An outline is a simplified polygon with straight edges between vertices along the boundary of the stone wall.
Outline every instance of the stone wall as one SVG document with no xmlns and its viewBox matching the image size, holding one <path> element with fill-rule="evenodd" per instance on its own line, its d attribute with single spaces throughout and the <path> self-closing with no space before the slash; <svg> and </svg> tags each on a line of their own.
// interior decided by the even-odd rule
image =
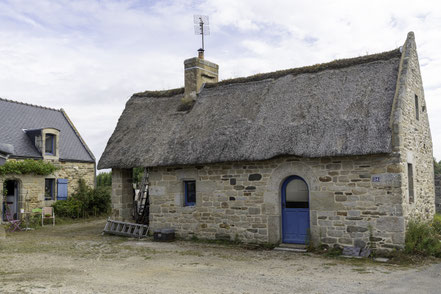
<svg viewBox="0 0 441 294">
<path fill-rule="evenodd" d="M 433 167 L 433 158 L 432 143 L 423 86 L 420 71 L 417 53 L 413 33 L 410 33 L 406 42 L 403 48 L 403 56 L 401 61 L 397 92 L 397 94 L 394 104 L 393 116 L 394 126 L 394 151 L 400 155 L 400 163 L 399 168 L 404 177 L 402 182 L 403 198 L 403 214 L 407 220 L 418 218 L 419 219 L 431 219 L 435 212 L 434 172 Z M 413 171 L 413 198 L 409 192 L 408 169 L 410 163 Z"/>
<path fill-rule="evenodd" d="M 151 168 L 150 173 L 150 223 L 152 229 L 174 228 L 179 236 L 186 237 L 196 236 L 200 238 L 217 239 L 238 239 L 246 242 L 277 243 L 281 241 L 281 185 L 288 176 L 295 175 L 302 177 L 308 185 L 310 194 L 310 232 L 314 244 L 324 243 L 330 245 L 362 246 L 367 245 L 378 248 L 401 248 L 404 243 L 405 226 L 402 212 L 401 181 L 402 176 L 399 167 L 399 156 L 364 156 L 353 157 L 310 159 L 288 157 L 256 162 L 214 164 L 188 167 L 171 167 Z M 195 206 L 184 206 L 184 180 L 196 180 L 197 201 Z"/>
<path fill-rule="evenodd" d="M 436 203 L 436 211 L 437 213 L 441 213 L 441 175 L 435 175 L 435 185 Z"/>
<path fill-rule="evenodd" d="M 112 169 L 112 217 L 119 220 L 124 221 L 132 221 L 133 202 L 134 190 L 133 191 L 132 169 Z"/>
<path fill-rule="evenodd" d="M 0 176 L 0 183 L 2 183 L 6 180 L 17 180 L 19 183 L 19 208 L 25 209 L 25 211 L 29 211 L 35 208 L 46 206 L 50 206 L 55 200 L 45 200 L 45 179 L 68 179 L 68 196 L 71 196 L 73 192 L 75 192 L 78 187 L 78 180 L 81 178 L 85 180 L 86 184 L 91 187 L 95 186 L 95 163 L 73 162 L 60 162 L 56 160 L 50 160 L 53 164 L 59 168 L 52 174 L 47 176 L 31 175 L 14 175 Z M 57 194 L 57 186 L 55 183 L 55 198 Z M 1 201 L 3 201 L 3 192 L 0 195 Z M 0 191 L 3 190 L 3 185 L 0 185 Z"/>
</svg>

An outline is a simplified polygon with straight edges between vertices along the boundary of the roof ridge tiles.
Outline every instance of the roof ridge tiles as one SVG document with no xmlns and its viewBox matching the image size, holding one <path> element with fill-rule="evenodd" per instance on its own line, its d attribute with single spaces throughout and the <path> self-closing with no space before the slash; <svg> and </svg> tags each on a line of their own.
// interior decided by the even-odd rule
<svg viewBox="0 0 441 294">
<path fill-rule="evenodd" d="M 55 111 L 62 112 L 60 111 L 62 110 L 49 107 L 38 105 L 22 102 L 14 100 L 4 98 L 0 97 L 0 101 L 3 101 L 18 104 L 34 107 L 50 110 Z"/>
</svg>

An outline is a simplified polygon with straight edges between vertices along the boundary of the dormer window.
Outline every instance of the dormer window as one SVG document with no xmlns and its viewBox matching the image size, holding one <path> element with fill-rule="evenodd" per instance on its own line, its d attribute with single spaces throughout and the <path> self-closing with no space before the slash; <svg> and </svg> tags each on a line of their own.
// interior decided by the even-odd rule
<svg viewBox="0 0 441 294">
<path fill-rule="evenodd" d="M 45 154 L 48 155 L 55 155 L 56 145 L 55 135 L 51 134 L 46 134 L 45 143 Z"/>
</svg>

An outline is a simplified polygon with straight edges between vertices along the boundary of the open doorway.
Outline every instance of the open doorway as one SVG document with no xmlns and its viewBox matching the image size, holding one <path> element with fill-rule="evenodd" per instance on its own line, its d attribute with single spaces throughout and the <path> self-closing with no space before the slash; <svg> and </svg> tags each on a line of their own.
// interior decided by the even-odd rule
<svg viewBox="0 0 441 294">
<path fill-rule="evenodd" d="M 3 213 L 2 217 L 4 221 L 6 220 L 6 216 L 7 208 L 15 221 L 16 220 L 17 220 L 19 216 L 18 214 L 19 210 L 19 182 L 16 180 L 6 180 L 3 184 L 3 193 L 4 198 L 3 205 L 3 210 L 2 208 Z"/>
</svg>

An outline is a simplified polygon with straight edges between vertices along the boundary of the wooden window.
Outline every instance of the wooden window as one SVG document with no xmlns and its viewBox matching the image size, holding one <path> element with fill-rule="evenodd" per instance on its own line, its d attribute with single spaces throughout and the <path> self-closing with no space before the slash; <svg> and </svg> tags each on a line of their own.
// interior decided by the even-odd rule
<svg viewBox="0 0 441 294">
<path fill-rule="evenodd" d="M 416 120 L 419 120 L 419 104 L 418 97 L 419 96 L 415 95 L 415 110 Z"/>
<path fill-rule="evenodd" d="M 58 179 L 57 182 L 57 200 L 67 200 L 68 192 L 68 180 L 66 179 Z"/>
<path fill-rule="evenodd" d="M 407 164 L 408 170 L 408 183 L 409 199 L 409 203 L 413 203 L 414 201 L 414 186 L 413 169 L 413 165 L 409 163 Z"/>
<path fill-rule="evenodd" d="M 193 179 L 193 181 L 184 181 L 185 199 L 185 203 L 184 201 L 185 206 L 195 206 L 196 202 L 196 183 Z"/>
<path fill-rule="evenodd" d="M 55 155 L 56 146 L 55 145 L 55 135 L 51 134 L 46 134 L 45 139 L 45 154 L 50 155 Z"/>
<path fill-rule="evenodd" d="M 53 179 L 45 179 L 45 200 L 54 200 L 55 188 L 55 180 Z"/>
</svg>

